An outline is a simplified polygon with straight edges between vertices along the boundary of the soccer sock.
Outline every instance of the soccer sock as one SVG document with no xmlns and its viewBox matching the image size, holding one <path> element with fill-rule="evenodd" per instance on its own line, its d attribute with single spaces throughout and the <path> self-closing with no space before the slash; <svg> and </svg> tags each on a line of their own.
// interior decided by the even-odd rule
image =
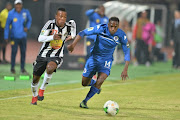
<svg viewBox="0 0 180 120">
<path fill-rule="evenodd" d="M 38 92 L 36 91 L 38 91 L 39 81 L 38 83 L 34 83 L 32 82 L 31 86 L 32 92 L 34 97 L 38 96 Z"/>
<path fill-rule="evenodd" d="M 95 84 L 96 82 L 96 80 L 92 79 L 91 78 L 91 83 L 87 86 L 91 86 Z"/>
<path fill-rule="evenodd" d="M 90 90 L 87 95 L 85 99 L 84 99 L 86 102 L 92 97 L 100 90 L 94 86 L 91 86 Z"/>
<path fill-rule="evenodd" d="M 45 89 L 52 77 L 52 74 L 47 74 L 47 72 L 45 72 L 44 79 L 42 84 L 40 88 L 41 90 L 45 90 Z"/>
</svg>

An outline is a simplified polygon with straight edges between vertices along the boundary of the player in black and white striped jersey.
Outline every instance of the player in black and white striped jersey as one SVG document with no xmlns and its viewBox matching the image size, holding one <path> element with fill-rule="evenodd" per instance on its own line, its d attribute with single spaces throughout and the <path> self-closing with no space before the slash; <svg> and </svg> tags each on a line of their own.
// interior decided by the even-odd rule
<svg viewBox="0 0 180 120">
<path fill-rule="evenodd" d="M 59 8 L 56 13 L 55 18 L 54 20 L 50 20 L 46 23 L 42 29 L 38 39 L 39 42 L 43 42 L 43 44 L 37 57 L 35 62 L 32 64 L 34 64 L 33 73 L 33 81 L 31 85 L 33 95 L 31 104 L 36 105 L 37 105 L 37 100 L 38 100 L 42 101 L 44 98 L 44 91 L 49 82 L 52 77 L 52 73 L 55 72 L 58 67 L 60 67 L 63 61 L 63 51 L 65 42 L 72 39 L 76 36 L 76 24 L 74 20 L 70 20 L 69 22 L 66 22 L 67 14 L 65 9 L 63 8 Z M 39 90 L 39 93 L 37 92 L 38 90 L 39 81 L 41 76 L 44 72 L 45 71 L 44 79 L 42 84 Z"/>
</svg>

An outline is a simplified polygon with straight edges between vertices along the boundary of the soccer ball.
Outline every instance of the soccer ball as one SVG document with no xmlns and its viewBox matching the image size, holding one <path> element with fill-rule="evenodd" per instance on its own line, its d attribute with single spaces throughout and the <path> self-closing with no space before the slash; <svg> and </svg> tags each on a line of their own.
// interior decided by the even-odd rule
<svg viewBox="0 0 180 120">
<path fill-rule="evenodd" d="M 119 111 L 119 105 L 114 101 L 108 100 L 110 101 L 108 101 L 105 103 L 103 108 L 106 114 L 111 116 L 115 116 Z"/>
</svg>

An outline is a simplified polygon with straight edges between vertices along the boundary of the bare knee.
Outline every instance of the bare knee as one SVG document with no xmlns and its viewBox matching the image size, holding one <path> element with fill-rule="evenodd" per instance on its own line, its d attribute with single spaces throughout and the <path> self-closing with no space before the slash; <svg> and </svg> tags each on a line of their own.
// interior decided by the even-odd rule
<svg viewBox="0 0 180 120">
<path fill-rule="evenodd" d="M 52 74 L 57 67 L 57 64 L 54 62 L 49 62 L 46 68 L 47 75 L 48 74 Z"/>
<path fill-rule="evenodd" d="M 34 84 L 39 82 L 40 78 L 40 76 L 37 76 L 33 75 L 33 82 Z"/>
<path fill-rule="evenodd" d="M 87 82 L 83 81 L 82 82 L 82 86 L 85 86 L 83 87 L 88 86 Z"/>
<path fill-rule="evenodd" d="M 82 86 L 84 86 L 84 87 L 89 85 L 91 81 L 91 78 L 83 77 L 82 80 Z"/>
</svg>

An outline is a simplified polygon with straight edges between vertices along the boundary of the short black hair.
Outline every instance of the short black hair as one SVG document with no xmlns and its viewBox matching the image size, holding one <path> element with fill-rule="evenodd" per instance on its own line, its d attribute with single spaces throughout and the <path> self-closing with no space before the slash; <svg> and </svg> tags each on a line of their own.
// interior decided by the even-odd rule
<svg viewBox="0 0 180 120">
<path fill-rule="evenodd" d="M 111 21 L 115 21 L 119 23 L 119 18 L 117 17 L 112 17 L 109 19 L 109 23 Z"/>
<path fill-rule="evenodd" d="M 62 11 L 66 12 L 65 8 L 58 8 L 57 12 L 58 11 Z"/>
</svg>

